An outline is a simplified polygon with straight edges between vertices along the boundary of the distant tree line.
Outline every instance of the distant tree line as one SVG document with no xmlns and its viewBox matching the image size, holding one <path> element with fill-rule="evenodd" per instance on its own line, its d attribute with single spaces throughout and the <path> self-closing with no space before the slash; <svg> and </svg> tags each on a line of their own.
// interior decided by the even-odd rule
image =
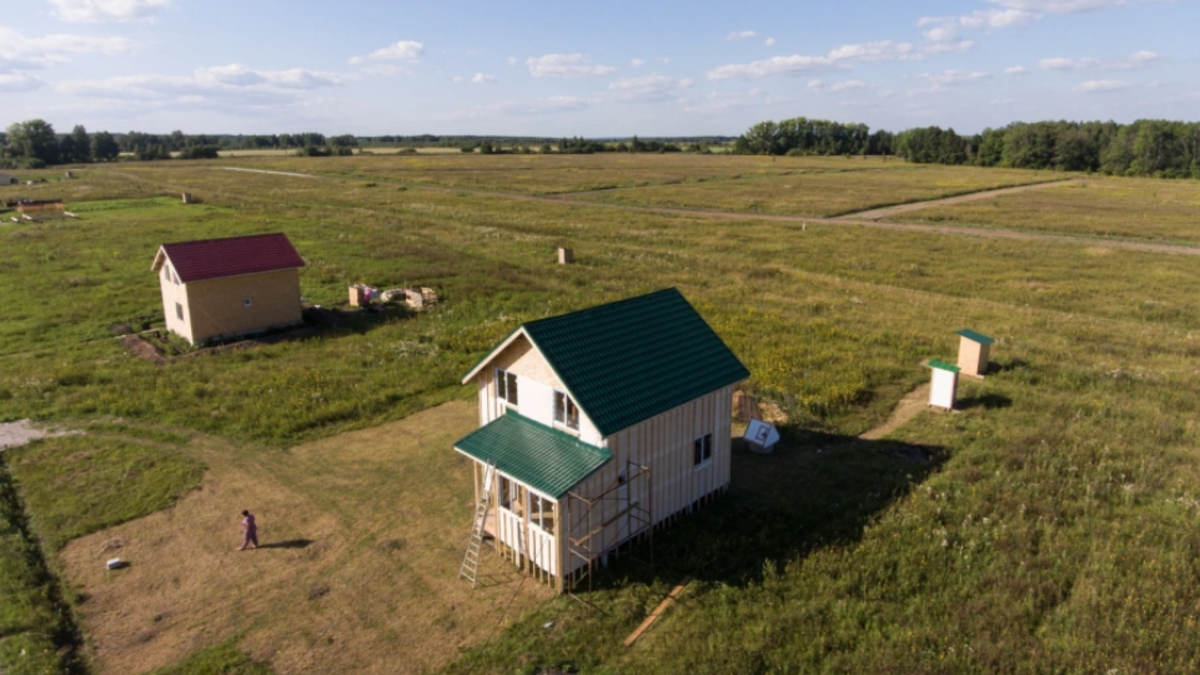
<svg viewBox="0 0 1200 675">
<path fill-rule="evenodd" d="M 1054 121 L 1030 123 L 1019 122 L 973 135 L 958 135 L 954 130 L 937 127 L 914 128 L 894 134 L 885 130 L 871 133 L 866 125 L 799 118 L 779 122 L 765 121 L 752 126 L 734 142 L 734 152 L 744 154 L 783 155 L 898 155 L 909 162 L 1094 172 L 1113 175 L 1200 178 L 1200 123 L 1142 120 L 1123 125 L 1113 122 L 1080 122 Z"/>
<path fill-rule="evenodd" d="M 1096 172 L 1112 175 L 1175 178 L 1200 178 L 1200 123 L 1175 122 L 1162 120 L 1139 120 L 1126 125 L 1109 122 L 1053 122 L 1015 123 L 999 129 L 985 129 L 980 135 L 960 136 L 951 129 L 943 130 L 937 127 L 909 130 L 897 135 L 897 153 L 910 161 L 949 164 L 968 164 L 1017 168 Z"/>
<path fill-rule="evenodd" d="M 764 121 L 752 126 L 734 142 L 734 152 L 738 154 L 783 155 L 893 155 L 895 137 L 891 132 L 879 131 L 871 134 L 867 125 L 797 117 L 778 122 Z"/>
</svg>

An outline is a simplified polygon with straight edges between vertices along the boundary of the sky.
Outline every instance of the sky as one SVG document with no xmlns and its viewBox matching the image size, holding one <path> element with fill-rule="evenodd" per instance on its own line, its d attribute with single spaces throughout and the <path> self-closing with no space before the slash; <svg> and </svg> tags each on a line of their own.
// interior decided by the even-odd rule
<svg viewBox="0 0 1200 675">
<path fill-rule="evenodd" d="M 96 130 L 194 133 L 463 134 L 608 137 L 631 136 L 737 135 L 758 121 L 802 116 L 860 123 L 892 131 L 935 124 L 969 134 L 1015 121 L 1072 120 L 1200 119 L 1200 0 L 892 0 L 691 2 L 442 0 L 438 2 L 339 0 L 6 0 L 0 19 L 0 125 L 40 117 L 65 132 L 77 123 Z"/>
</svg>

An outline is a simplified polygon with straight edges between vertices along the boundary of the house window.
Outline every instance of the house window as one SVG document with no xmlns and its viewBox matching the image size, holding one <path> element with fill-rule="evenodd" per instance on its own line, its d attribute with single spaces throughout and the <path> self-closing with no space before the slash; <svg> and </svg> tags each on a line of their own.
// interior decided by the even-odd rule
<svg viewBox="0 0 1200 675">
<path fill-rule="evenodd" d="M 707 434 L 695 440 L 694 445 L 694 466 L 698 468 L 706 465 L 710 463 L 712 458 L 712 434 Z"/>
<path fill-rule="evenodd" d="M 246 307 L 251 307 L 252 305 L 252 299 L 250 298 L 245 298 L 243 302 L 243 306 Z"/>
<path fill-rule="evenodd" d="M 554 421 L 573 430 L 579 430 L 579 410 L 570 396 L 563 392 L 554 391 Z"/>
<path fill-rule="evenodd" d="M 496 375 L 497 397 L 501 400 L 512 406 L 518 406 L 518 391 L 517 378 L 515 374 L 496 368 Z"/>
<path fill-rule="evenodd" d="M 554 526 L 554 514 L 556 503 L 553 501 L 545 499 L 538 495 L 531 495 L 531 507 L 530 522 L 544 531 L 549 532 L 553 532 Z"/>
<path fill-rule="evenodd" d="M 175 303 L 177 318 L 182 321 L 184 317 L 183 315 L 183 311 L 182 307 L 180 303 Z"/>
</svg>

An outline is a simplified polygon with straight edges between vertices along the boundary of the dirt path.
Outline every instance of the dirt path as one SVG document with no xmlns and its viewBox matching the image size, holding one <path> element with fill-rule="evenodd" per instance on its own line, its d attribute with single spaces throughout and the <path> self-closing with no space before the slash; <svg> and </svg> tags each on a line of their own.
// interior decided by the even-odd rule
<svg viewBox="0 0 1200 675">
<path fill-rule="evenodd" d="M 77 606 L 98 675 L 141 673 L 172 664 L 197 651 L 238 636 L 237 647 L 270 664 L 277 674 L 314 673 L 418 674 L 435 671 L 507 623 L 554 596 L 550 590 L 524 577 L 492 552 L 483 555 L 479 588 L 457 578 L 473 509 L 471 468 L 448 451 L 457 435 L 477 424 L 477 409 L 464 402 L 452 402 L 391 423 L 279 450 L 243 448 L 221 439 L 198 436 L 182 450 L 209 467 L 201 487 L 171 508 L 70 542 L 60 555 L 69 585 L 83 598 Z M 261 549 L 237 553 L 239 512 L 246 507 L 257 515 Z M 117 555 L 131 563 L 121 572 L 106 571 L 104 561 Z"/>
<path fill-rule="evenodd" d="M 898 429 L 928 407 L 930 384 L 926 383 L 917 388 L 901 399 L 887 421 L 883 424 L 858 436 L 861 440 L 879 440 Z"/>
<path fill-rule="evenodd" d="M 29 419 L 0 424 L 0 451 L 21 446 L 31 441 L 42 438 L 65 435 L 77 432 L 50 430 L 33 425 Z"/>
<path fill-rule="evenodd" d="M 1083 182 L 1083 179 L 1067 179 L 1041 183 L 989 190 L 951 197 L 897 205 L 848 214 L 843 217 L 870 220 L 878 220 L 888 218 L 903 213 L 939 206 L 956 204 L 999 196 Z"/>
<path fill-rule="evenodd" d="M 220 169 L 230 171 L 235 171 L 275 175 L 305 178 L 319 178 L 320 176 L 310 174 L 270 170 L 256 169 L 237 167 L 219 167 Z"/>
<path fill-rule="evenodd" d="M 902 223 L 864 218 L 862 214 L 834 217 L 819 217 L 731 212 L 718 210 L 644 206 L 606 203 L 555 195 L 535 195 L 498 191 L 413 184 L 404 184 L 411 189 L 445 193 L 486 196 L 517 201 L 529 201 L 579 207 L 611 209 L 621 211 L 708 218 L 738 221 L 756 221 L 781 222 L 797 225 L 852 225 L 894 230 L 997 239 L 1012 239 L 1026 241 L 1042 241 L 1154 253 L 1200 256 L 1200 246 L 1177 245 L 1081 236 L 1051 234 L 994 228 Z M 1033 189 L 1066 183 L 1082 179 L 1071 179 L 1067 181 L 1040 184 L 967 195 L 948 199 L 977 199 L 995 195 L 999 192 Z M 327 176 L 223 167 L 233 170 L 337 180 L 353 180 L 349 177 L 339 178 Z M 946 202 L 945 200 L 906 205 L 910 210 Z"/>
</svg>

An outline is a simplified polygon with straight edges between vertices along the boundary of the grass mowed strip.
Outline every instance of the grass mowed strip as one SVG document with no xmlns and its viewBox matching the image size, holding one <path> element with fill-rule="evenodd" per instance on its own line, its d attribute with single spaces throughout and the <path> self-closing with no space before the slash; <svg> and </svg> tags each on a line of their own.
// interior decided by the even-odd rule
<svg viewBox="0 0 1200 675">
<path fill-rule="evenodd" d="M 1200 242 L 1200 184 L 1192 180 L 1167 180 L 1144 178 L 1092 178 L 1083 182 L 948 206 L 938 206 L 893 216 L 892 220 L 917 223 L 971 225 L 1030 231 L 1132 239 L 1145 239 L 1191 243 Z"/>
<path fill-rule="evenodd" d="M 928 200 L 998 188 L 1063 179 L 1063 174 L 1034 171 L 916 165 L 898 165 L 887 169 L 851 172 L 798 172 L 792 175 L 749 175 L 733 181 L 662 185 L 615 190 L 599 193 L 588 198 L 614 203 L 784 215 L 832 217 L 884 206 Z"/>
<path fill-rule="evenodd" d="M 478 589 L 457 577 L 470 529 L 473 489 L 469 466 L 450 449 L 453 441 L 477 425 L 477 406 L 454 402 L 387 424 L 281 450 L 199 437 L 184 447 L 186 452 L 209 467 L 201 487 L 167 510 L 71 541 L 60 555 L 71 587 L 87 598 L 77 607 L 88 635 L 96 672 L 120 675 L 167 667 L 190 658 L 197 650 L 225 643 L 280 672 L 421 673 L 440 667 L 553 595 L 493 555 L 485 556 Z M 258 517 L 260 549 L 238 552 L 240 511 L 249 508 Z M 104 570 L 103 558 L 114 541 L 131 567 L 115 572 Z"/>
<path fill-rule="evenodd" d="M 380 181 L 379 187 L 386 185 L 383 181 L 422 185 L 531 194 L 553 194 L 660 185 L 720 182 L 744 177 L 816 172 L 839 172 L 903 168 L 904 162 L 873 157 L 763 157 L 753 156 L 613 153 L 590 155 L 498 155 L 491 156 L 453 155 L 413 155 L 334 157 L 318 163 L 307 158 L 265 159 L 244 159 L 236 163 L 241 166 L 299 172 L 318 172 L 324 175 Z"/>
<path fill-rule="evenodd" d="M 217 645 L 201 650 L 181 662 L 153 671 L 150 675 L 272 675 L 273 671 L 268 664 L 253 660 L 234 646 L 232 641 L 227 641 Z"/>
<path fill-rule="evenodd" d="M 57 582 L 50 570 L 29 524 L 17 486 L 9 473 L 5 452 L 0 454 L 0 671 L 10 675 L 62 675 L 84 672 L 73 651 L 79 646 L 79 638 L 68 607 L 61 599 Z"/>
<path fill-rule="evenodd" d="M 198 485 L 205 469 L 203 465 L 180 451 L 177 447 L 149 445 L 134 441 L 71 435 L 39 440 L 7 452 L 11 471 L 21 486 L 22 494 L 30 512 L 33 528 L 49 551 L 58 551 L 71 539 L 153 513 L 169 506 Z"/>
</svg>

